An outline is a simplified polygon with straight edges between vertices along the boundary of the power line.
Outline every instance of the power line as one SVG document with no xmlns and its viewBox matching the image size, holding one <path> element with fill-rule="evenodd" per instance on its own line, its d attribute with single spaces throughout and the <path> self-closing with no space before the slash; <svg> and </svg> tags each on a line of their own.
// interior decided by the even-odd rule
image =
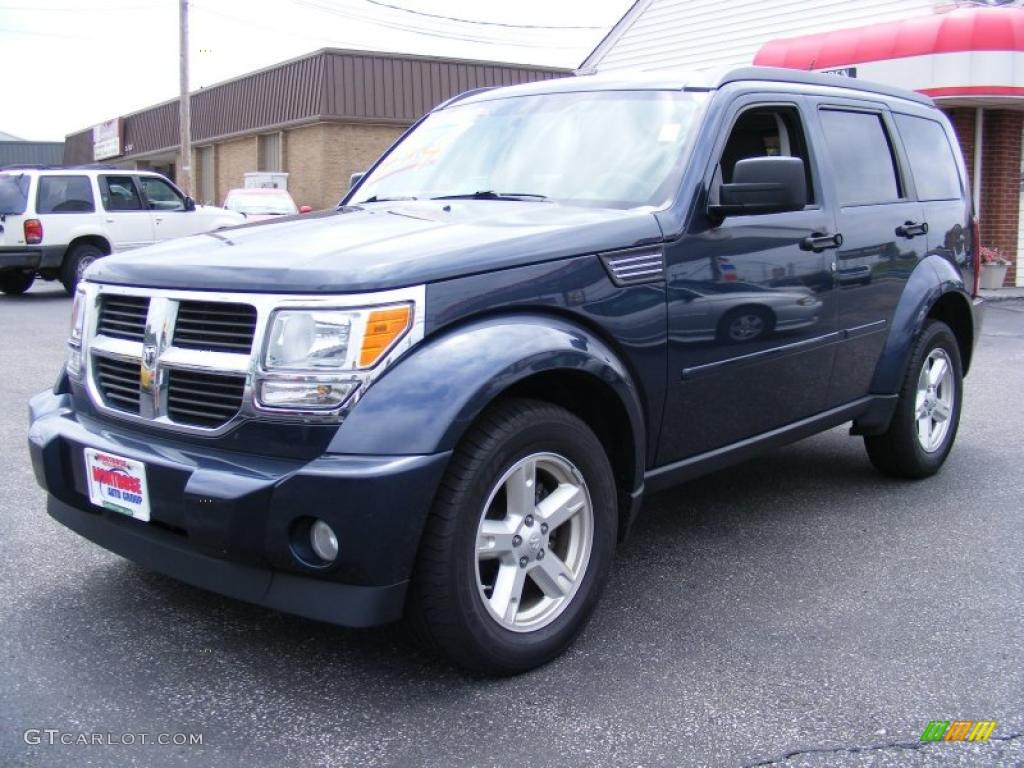
<svg viewBox="0 0 1024 768">
<path fill-rule="evenodd" d="M 516 29 L 563 30 L 600 30 L 605 28 L 597 26 L 551 25 L 518 24 L 461 18 L 425 12 L 388 3 L 381 0 L 364 0 L 369 4 L 419 16 L 468 24 L 491 26 Z"/>
<path fill-rule="evenodd" d="M 403 32 L 462 42 L 529 48 L 546 49 L 577 50 L 581 45 L 560 45 L 549 40 L 545 41 L 528 42 L 455 32 L 447 32 L 442 30 L 413 26 L 399 22 L 378 18 L 347 9 L 310 0 L 289 0 L 296 5 L 317 10 L 344 18 Z"/>
</svg>

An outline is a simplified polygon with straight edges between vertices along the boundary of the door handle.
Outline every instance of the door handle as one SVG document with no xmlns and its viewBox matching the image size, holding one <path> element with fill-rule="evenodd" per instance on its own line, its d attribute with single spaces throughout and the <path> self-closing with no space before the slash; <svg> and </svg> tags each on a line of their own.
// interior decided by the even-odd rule
<svg viewBox="0 0 1024 768">
<path fill-rule="evenodd" d="M 833 249 L 841 247 L 843 243 L 843 236 L 839 233 L 832 234 L 819 232 L 815 232 L 800 241 L 800 249 L 819 253 L 827 249 Z"/>
<path fill-rule="evenodd" d="M 912 221 L 907 221 L 896 228 L 896 234 L 901 237 L 912 238 L 918 235 L 923 235 L 928 233 L 928 225 L 925 221 L 920 223 Z"/>
<path fill-rule="evenodd" d="M 110 224 L 115 223 L 115 219 L 112 217 L 105 219 L 105 222 Z"/>
<path fill-rule="evenodd" d="M 154 218 L 156 223 L 160 223 L 163 221 L 163 217 L 159 216 L 155 217 Z"/>
</svg>

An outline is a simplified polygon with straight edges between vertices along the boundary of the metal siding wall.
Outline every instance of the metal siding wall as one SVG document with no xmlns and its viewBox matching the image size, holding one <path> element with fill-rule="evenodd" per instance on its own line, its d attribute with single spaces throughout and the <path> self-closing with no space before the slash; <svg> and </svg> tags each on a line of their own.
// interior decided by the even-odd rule
<svg viewBox="0 0 1024 768">
<path fill-rule="evenodd" d="M 0 141 L 0 167 L 10 165 L 23 164 L 58 165 L 63 162 L 65 150 L 65 144 L 61 142 L 4 141 Z M 91 153 L 91 132 L 89 147 Z"/>
<path fill-rule="evenodd" d="M 751 63 L 758 49 L 769 40 L 930 14 L 934 9 L 936 0 L 785 0 L 766 2 L 760 0 L 655 0 L 596 65 L 599 71 L 623 69 L 701 69 Z"/>
<path fill-rule="evenodd" d="M 284 124 L 321 118 L 409 124 L 441 102 L 461 92 L 482 86 L 523 83 L 572 74 L 485 63 L 472 63 L 390 55 L 323 51 L 307 57 L 200 91 L 191 95 L 192 140 L 199 142 L 230 135 L 259 132 Z M 176 100 L 125 117 L 125 146 L 130 157 L 178 147 L 178 104 Z M 92 141 L 90 129 L 68 136 L 63 160 L 68 163 L 92 163 Z"/>
</svg>

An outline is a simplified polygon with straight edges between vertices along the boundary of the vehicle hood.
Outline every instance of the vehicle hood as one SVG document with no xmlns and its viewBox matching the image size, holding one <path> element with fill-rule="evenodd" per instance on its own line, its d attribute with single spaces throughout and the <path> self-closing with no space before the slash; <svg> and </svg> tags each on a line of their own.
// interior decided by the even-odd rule
<svg viewBox="0 0 1024 768">
<path fill-rule="evenodd" d="M 90 281 L 159 288 L 262 292 L 339 293 L 387 289 L 658 241 L 662 235 L 652 212 L 563 206 L 554 203 L 474 200 L 378 203 L 251 224 L 165 243 L 97 260 L 86 275 Z"/>
</svg>

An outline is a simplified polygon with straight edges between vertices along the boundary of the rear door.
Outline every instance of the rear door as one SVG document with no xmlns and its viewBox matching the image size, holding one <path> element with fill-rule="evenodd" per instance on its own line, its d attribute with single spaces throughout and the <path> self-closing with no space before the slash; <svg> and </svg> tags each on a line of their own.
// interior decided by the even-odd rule
<svg viewBox="0 0 1024 768">
<path fill-rule="evenodd" d="M 44 234 L 43 245 L 65 246 L 83 231 L 96 232 L 96 205 L 91 178 L 85 174 L 56 174 L 46 173 L 38 176 L 35 198 L 35 214 L 43 223 Z"/>
<path fill-rule="evenodd" d="M 114 251 L 127 250 L 148 245 L 154 242 L 154 222 L 151 214 L 145 206 L 134 176 L 127 174 L 102 174 L 99 178 L 99 186 L 102 204 L 104 209 L 104 224 Z"/>
<path fill-rule="evenodd" d="M 917 202 L 891 114 L 884 105 L 870 101 L 818 99 L 816 127 L 829 169 L 825 175 L 827 192 L 834 200 L 835 230 L 842 237 L 842 247 L 830 252 L 838 291 L 840 339 L 828 395 L 830 407 L 850 402 L 868 394 L 875 367 L 883 349 L 896 308 L 908 278 L 926 250 L 924 215 L 921 204 Z"/>
<path fill-rule="evenodd" d="M 927 230 L 928 251 L 945 257 L 961 270 L 966 285 L 969 289 L 973 284 L 973 264 L 970 260 L 971 209 L 962 158 L 954 148 L 956 140 L 951 128 L 938 111 L 922 109 L 919 115 L 894 113 L 894 118 L 910 163 L 917 197 L 922 203 Z"/>
</svg>

